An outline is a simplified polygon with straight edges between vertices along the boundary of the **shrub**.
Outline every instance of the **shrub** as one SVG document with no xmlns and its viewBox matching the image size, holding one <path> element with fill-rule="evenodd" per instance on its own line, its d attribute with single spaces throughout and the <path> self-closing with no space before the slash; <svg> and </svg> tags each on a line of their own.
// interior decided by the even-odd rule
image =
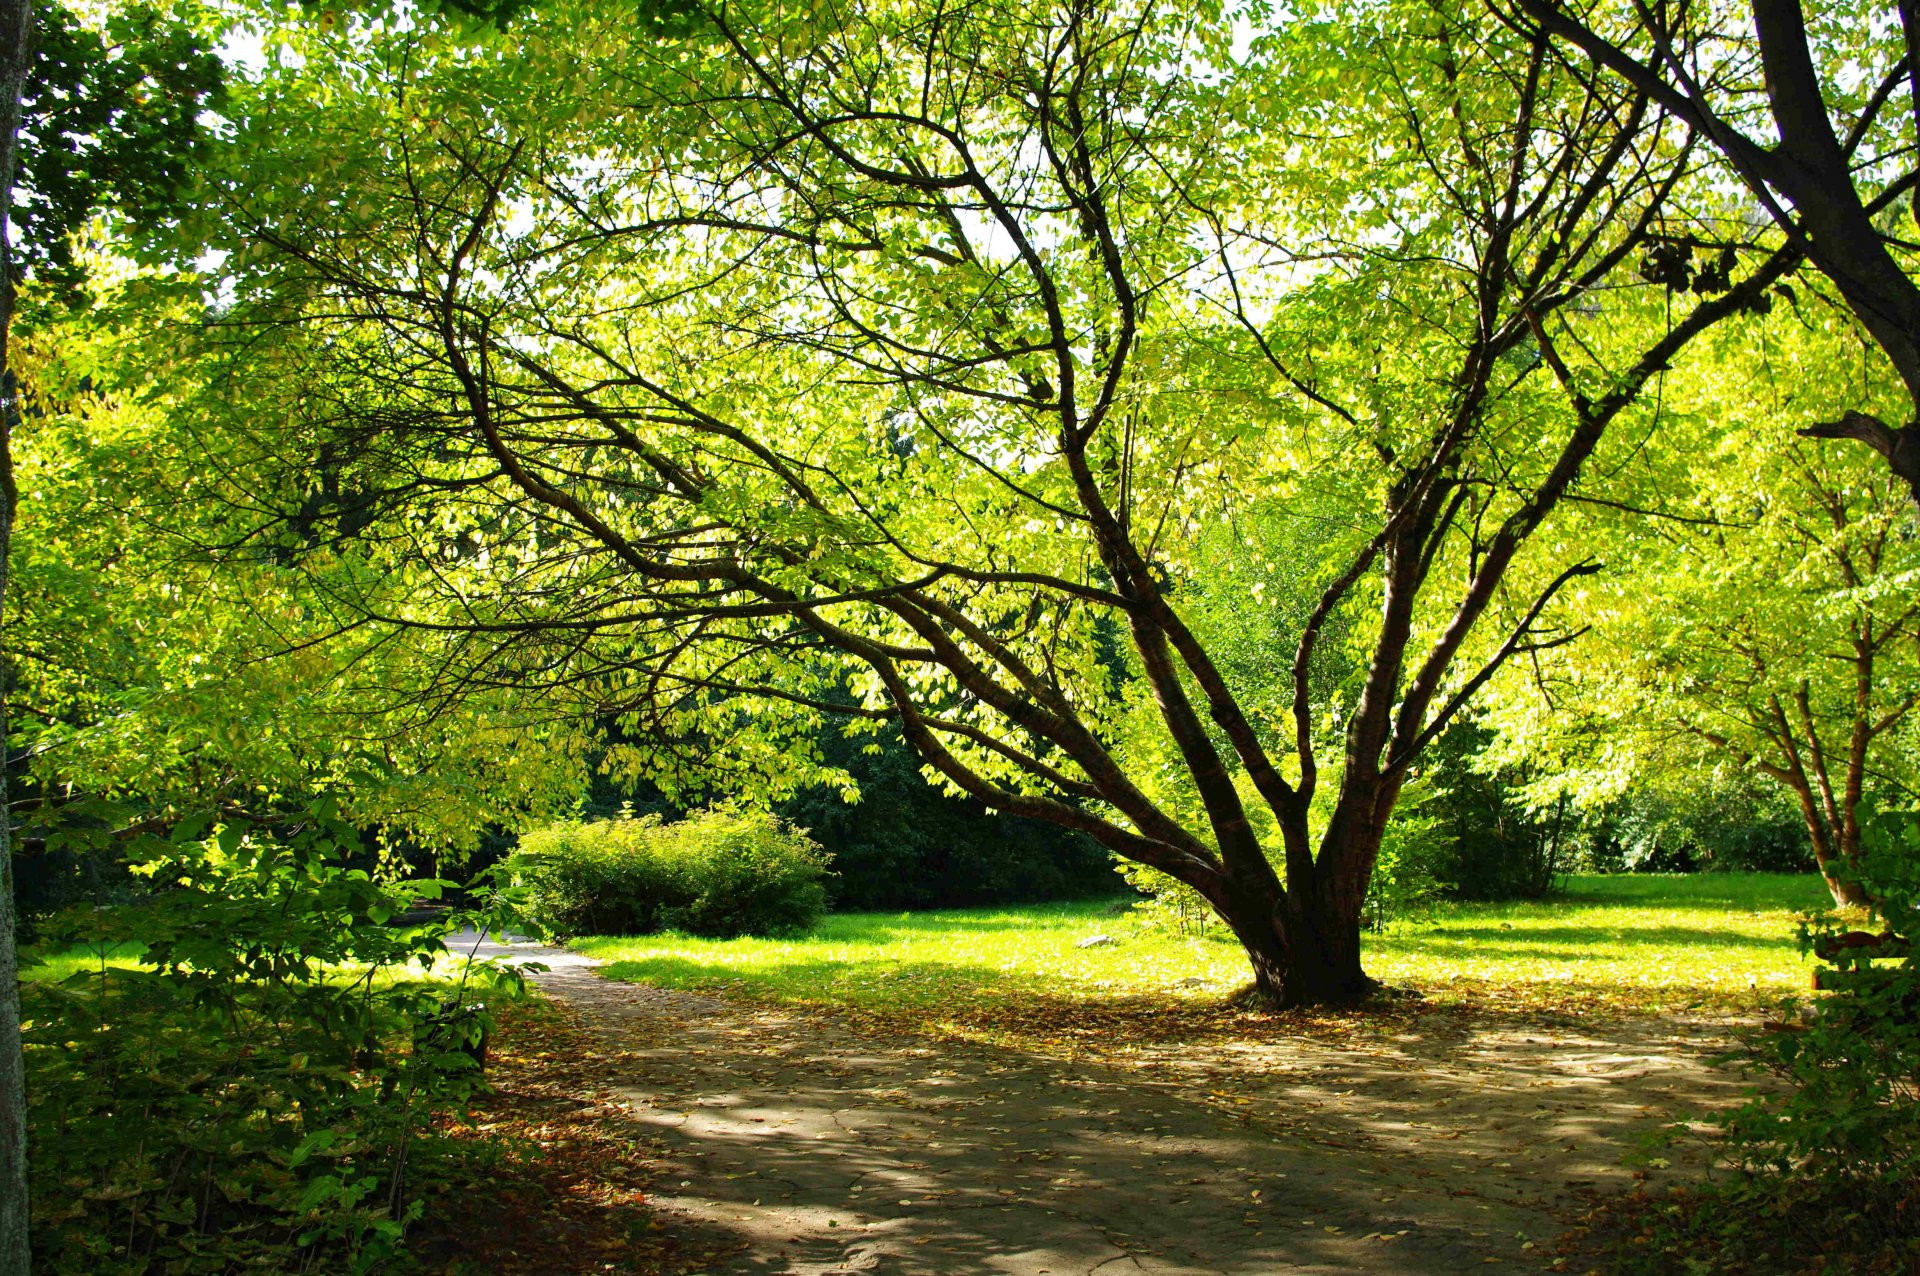
<svg viewBox="0 0 1920 1276">
<path fill-rule="evenodd" d="M 655 816 L 562 824 L 526 833 L 511 864 L 528 893 L 527 916 L 552 934 L 644 934 L 670 928 L 708 937 L 797 934 L 811 928 L 825 909 L 829 857 L 802 831 L 767 813 L 712 810 L 670 824 Z"/>
<path fill-rule="evenodd" d="M 1365 922 L 1371 930 L 1383 930 L 1392 922 L 1412 920 L 1427 915 L 1452 884 L 1442 878 L 1455 844 L 1449 839 L 1443 817 L 1430 809 L 1435 806 L 1432 793 L 1422 780 L 1410 783 L 1384 833 L 1379 854 L 1370 877 L 1364 907 Z"/>
<path fill-rule="evenodd" d="M 43 932 L 49 942 L 107 952 L 143 945 L 144 963 L 130 970 L 102 963 L 57 982 L 29 980 L 22 990 L 37 1271 L 125 1276 L 164 1272 L 293 1271 L 366 1272 L 400 1255 L 426 1186 L 448 1162 L 432 1124 L 483 1085 L 477 1059 L 489 1022 L 483 1001 L 518 993 L 517 975 L 485 968 L 459 987 L 420 978 L 444 952 L 447 929 L 475 916 L 451 914 L 438 926 L 406 928 L 386 924 L 415 897 L 443 884 L 414 884 L 403 894 L 341 864 L 355 850 L 353 833 L 323 808 L 284 830 L 223 826 L 204 840 L 190 827 L 170 841 L 145 839 L 132 858 L 155 890 L 140 904 L 59 914 Z"/>
<path fill-rule="evenodd" d="M 1767 1034 L 1755 1052 L 1759 1060 L 1790 1083 L 1783 1096 L 1760 1098 L 1739 1111 L 1727 1127 L 1741 1170 L 1764 1188 L 1772 1181 L 1806 1176 L 1840 1188 L 1863 1216 L 1904 1212 L 1909 1236 L 1920 1223 L 1920 951 L 1920 816 L 1895 811 L 1869 817 L 1862 830 L 1867 849 L 1858 871 L 1874 902 L 1878 932 L 1857 930 L 1830 914 L 1809 920 L 1802 928 L 1803 945 L 1820 958 L 1819 987 L 1827 990 L 1807 1024 Z"/>
<path fill-rule="evenodd" d="M 1724 1153 L 1732 1174 L 1678 1198 L 1655 1237 L 1668 1252 L 1694 1255 L 1688 1270 L 1904 1273 L 1920 1262 L 1920 951 L 1920 814 L 1875 814 L 1864 825 L 1868 850 L 1858 873 L 1876 902 L 1877 931 L 1863 931 L 1832 915 L 1807 919 L 1802 942 L 1822 961 L 1818 986 L 1825 990 L 1811 1013 L 1774 1024 L 1749 1042 L 1748 1057 L 1781 1079 L 1781 1087 L 1757 1095 L 1726 1119 Z"/>
<path fill-rule="evenodd" d="M 837 788 L 823 786 L 802 791 L 775 808 L 782 817 L 805 827 L 832 854 L 835 873 L 829 889 L 836 909 L 863 910 L 946 908 L 1117 895 L 1126 890 L 1109 853 L 1086 834 L 1011 815 L 990 812 L 976 800 L 947 794 L 923 777 L 918 760 L 896 731 L 848 737 L 835 725 L 822 730 L 816 742 L 825 761 L 846 771 L 859 787 L 859 802 L 847 803 Z"/>
</svg>

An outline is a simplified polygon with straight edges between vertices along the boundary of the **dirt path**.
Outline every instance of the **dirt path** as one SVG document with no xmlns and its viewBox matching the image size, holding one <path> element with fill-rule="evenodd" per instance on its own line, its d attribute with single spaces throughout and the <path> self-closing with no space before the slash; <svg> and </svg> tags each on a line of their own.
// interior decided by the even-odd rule
<svg viewBox="0 0 1920 1276">
<path fill-rule="evenodd" d="M 656 1203 L 746 1243 L 728 1270 L 741 1273 L 1080 1276 L 1093 1273 L 1441 1273 L 1542 1270 L 1547 1246 L 1564 1227 L 1572 1187 L 1627 1178 L 1620 1156 L 1671 1109 L 1732 1098 L 1738 1083 L 1700 1061 L 1714 1034 L 1694 1026 L 1650 1024 L 1602 1033 L 1466 1025 L 1440 1013 L 1349 1049 L 1295 1040 L 1143 1049 L 1120 1063 L 1070 1063 L 977 1044 L 868 1036 L 815 1014 L 759 1007 L 598 978 L 585 958 L 526 945 L 482 946 L 481 953 L 549 963 L 538 984 L 581 1010 L 628 1058 L 615 1093 L 670 1151 L 671 1172 Z"/>
</svg>

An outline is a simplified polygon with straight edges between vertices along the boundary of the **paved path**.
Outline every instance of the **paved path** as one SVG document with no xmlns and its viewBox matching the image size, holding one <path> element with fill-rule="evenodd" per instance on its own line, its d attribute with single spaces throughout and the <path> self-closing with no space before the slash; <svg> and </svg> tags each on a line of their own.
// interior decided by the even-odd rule
<svg viewBox="0 0 1920 1276">
<path fill-rule="evenodd" d="M 657 1203 L 746 1243 L 727 1271 L 743 1273 L 1075 1276 L 1128 1274 L 1439 1273 L 1542 1270 L 1545 1247 L 1563 1228 L 1567 1179 L 1618 1168 L 1618 1147 L 1600 1137 L 1619 1115 L 1567 1093 L 1520 1089 L 1527 1110 L 1483 1119 L 1461 1093 L 1475 1066 L 1471 1052 L 1449 1047 L 1463 1075 L 1425 1087 L 1385 1051 L 1306 1050 L 1241 1114 L 1196 1099 L 1200 1076 L 1234 1059 L 1163 1058 L 1124 1068 L 1068 1063 L 980 1045 L 863 1035 L 818 1015 L 752 1006 L 597 977 L 588 958 L 535 946 L 481 944 L 480 955 L 546 962 L 539 986 L 573 1005 L 624 1054 L 615 1093 L 670 1152 Z M 1646 1124 L 1647 1107 L 1608 1090 L 1622 1067 L 1658 1068 L 1660 1051 L 1584 1050 L 1562 1076 L 1530 1077 L 1530 1085 L 1589 1086 Z M 1353 1115 L 1343 1126 L 1301 1117 L 1324 1110 Z M 1297 1074 L 1333 1070 L 1307 1086 Z"/>
</svg>

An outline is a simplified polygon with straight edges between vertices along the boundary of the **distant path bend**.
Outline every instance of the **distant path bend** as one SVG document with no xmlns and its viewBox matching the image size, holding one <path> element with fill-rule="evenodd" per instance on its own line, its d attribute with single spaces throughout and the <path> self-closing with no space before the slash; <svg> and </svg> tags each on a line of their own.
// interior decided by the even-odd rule
<svg viewBox="0 0 1920 1276">
<path fill-rule="evenodd" d="M 1362 1133 L 1322 1138 L 1230 1115 L 1138 1070 L 1069 1063 L 976 1044 L 868 1035 L 808 1011 L 755 1006 L 596 976 L 591 958 L 536 945 L 480 943 L 479 956 L 547 963 L 533 981 L 574 1008 L 628 1058 L 614 1093 L 670 1152 L 671 1170 L 655 1203 L 746 1243 L 725 1271 L 736 1273 L 1061 1276 L 1402 1273 L 1428 1275 L 1544 1270 L 1550 1241 L 1566 1226 L 1564 1173 L 1521 1173 L 1450 1141 L 1426 1146 Z M 1399 1110 L 1407 1125 L 1430 1131 L 1418 1094 L 1336 1092 L 1360 1110 Z M 1544 1143 L 1570 1138 L 1537 1125 L 1521 1133 Z M 1604 1090 L 1620 1073 L 1592 1078 Z"/>
</svg>

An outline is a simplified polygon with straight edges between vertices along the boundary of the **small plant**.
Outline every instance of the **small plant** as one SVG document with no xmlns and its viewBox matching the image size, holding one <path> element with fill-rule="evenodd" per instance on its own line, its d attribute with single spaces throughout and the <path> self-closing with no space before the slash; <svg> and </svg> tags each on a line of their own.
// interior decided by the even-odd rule
<svg viewBox="0 0 1920 1276">
<path fill-rule="evenodd" d="M 561 824 L 522 835 L 520 852 L 510 861 L 511 870 L 528 891 L 527 917 L 546 931 L 561 936 L 593 933 L 636 935 L 671 929 L 714 938 L 804 933 L 816 923 L 825 909 L 829 857 L 802 831 L 765 812 L 712 810 L 669 824 L 654 816 Z"/>
</svg>

